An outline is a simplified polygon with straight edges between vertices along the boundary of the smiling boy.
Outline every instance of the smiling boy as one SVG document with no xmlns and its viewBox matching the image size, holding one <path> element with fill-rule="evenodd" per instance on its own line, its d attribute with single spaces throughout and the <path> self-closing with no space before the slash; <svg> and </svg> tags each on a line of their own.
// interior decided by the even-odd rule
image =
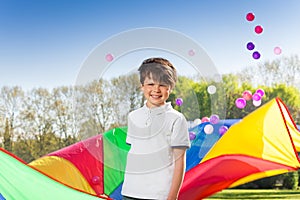
<svg viewBox="0 0 300 200">
<path fill-rule="evenodd" d="M 128 118 L 128 129 L 126 142 L 131 145 L 130 149 L 127 156 L 127 162 L 122 192 L 123 200 L 142 199 L 176 200 L 183 180 L 185 169 L 185 159 L 186 149 L 190 147 L 190 144 L 186 119 L 183 114 L 173 109 L 170 102 L 166 102 L 177 81 L 177 73 L 175 67 L 167 60 L 163 58 L 149 58 L 144 61 L 138 70 L 140 74 L 140 80 L 141 86 L 146 102 L 143 107 L 129 113 Z"/>
</svg>

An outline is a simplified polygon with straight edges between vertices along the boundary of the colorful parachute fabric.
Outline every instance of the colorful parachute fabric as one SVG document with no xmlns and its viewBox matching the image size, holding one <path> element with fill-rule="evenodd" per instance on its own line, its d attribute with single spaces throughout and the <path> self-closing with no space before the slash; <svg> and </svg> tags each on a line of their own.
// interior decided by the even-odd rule
<svg viewBox="0 0 300 200">
<path fill-rule="evenodd" d="M 228 131 L 217 141 L 200 162 L 200 163 L 186 172 L 184 181 L 180 193 L 179 199 L 202 199 L 211 195 L 225 188 L 232 187 L 258 179 L 283 173 L 299 169 L 300 165 L 297 150 L 300 147 L 295 145 L 294 141 L 299 141 L 300 134 L 284 103 L 278 98 L 269 102 L 247 116 L 236 124 L 232 125 Z"/>
<path fill-rule="evenodd" d="M 123 179 L 127 154 L 129 147 L 126 143 L 126 128 L 115 128 L 103 134 L 98 135 L 52 153 L 34 161 L 29 164 L 35 168 L 71 187 L 96 195 L 104 197 L 105 196 L 115 199 L 121 198 L 120 190 Z"/>
<path fill-rule="evenodd" d="M 190 128 L 189 131 L 192 132 L 196 133 L 196 138 L 193 140 L 191 140 L 191 146 L 192 147 L 187 150 L 186 171 L 188 171 L 192 168 L 199 164 L 199 163 L 207 153 L 215 144 L 221 137 L 218 130 L 222 126 L 230 127 L 234 124 L 240 121 L 240 119 L 228 119 L 224 120 L 221 120 L 218 124 L 214 124 L 213 132 L 210 134 L 206 134 L 204 130 L 205 126 L 209 124 L 209 122 L 206 122 L 202 123 L 195 127 Z"/>
<path fill-rule="evenodd" d="M 274 99 L 241 120 L 223 120 L 216 124 L 212 134 L 206 134 L 203 129 L 207 123 L 203 123 L 189 130 L 196 132 L 196 138 L 192 141 L 192 146 L 187 152 L 187 169 L 179 199 L 183 200 L 190 199 L 200 199 L 205 198 L 223 189 L 246 183 L 257 179 L 292 171 L 297 170 L 300 166 L 297 154 L 300 150 L 300 134 L 287 109 L 281 99 Z M 127 154 L 130 147 L 125 142 L 127 128 L 116 128 L 54 152 L 32 162 L 28 166 L 0 150 L 1 161 L 0 166 L 0 198 L 13 199 L 46 199 L 44 198 L 26 198 L 30 194 L 39 195 L 47 190 L 55 193 L 56 197 L 48 196 L 59 200 L 70 194 L 71 199 L 93 199 L 98 198 L 121 200 L 120 192 L 123 180 Z M 231 128 L 221 137 L 217 130 L 222 124 Z M 24 198 L 9 198 L 13 195 L 24 195 Z M 14 162 L 7 168 L 1 166 Z M 34 168 L 48 176 L 44 175 L 31 168 Z M 28 181 L 37 178 L 37 182 Z M 19 181 L 23 185 L 14 184 Z M 11 179 L 15 182 L 6 181 Z M 44 180 L 43 184 L 38 181 Z M 43 190 L 37 189 L 43 187 Z"/>
<path fill-rule="evenodd" d="M 53 199 L 58 200 L 70 199 L 75 200 L 98 200 L 101 198 L 79 191 L 74 189 L 66 186 L 54 180 L 30 167 L 20 160 L 19 160 L 8 152 L 0 148 L 0 200 L 30 200 L 34 199 L 53 200 Z"/>
</svg>

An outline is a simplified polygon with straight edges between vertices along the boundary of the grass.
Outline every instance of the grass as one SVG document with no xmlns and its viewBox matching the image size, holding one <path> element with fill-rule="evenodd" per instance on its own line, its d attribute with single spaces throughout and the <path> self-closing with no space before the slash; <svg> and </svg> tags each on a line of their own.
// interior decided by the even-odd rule
<svg viewBox="0 0 300 200">
<path fill-rule="evenodd" d="M 261 200 L 280 199 L 300 199 L 300 190 L 262 190 L 256 189 L 258 190 L 246 189 L 227 189 L 213 195 L 208 198 L 204 198 L 207 200 L 213 200 L 238 199 L 257 199 Z"/>
</svg>

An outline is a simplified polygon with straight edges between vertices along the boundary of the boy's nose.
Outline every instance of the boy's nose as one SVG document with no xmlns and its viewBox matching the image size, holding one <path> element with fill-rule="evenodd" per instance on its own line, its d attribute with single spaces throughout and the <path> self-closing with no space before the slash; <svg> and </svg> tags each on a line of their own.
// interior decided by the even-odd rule
<svg viewBox="0 0 300 200">
<path fill-rule="evenodd" d="M 159 91 L 160 89 L 160 85 L 158 84 L 154 84 L 154 89 L 153 87 L 154 91 Z"/>
</svg>

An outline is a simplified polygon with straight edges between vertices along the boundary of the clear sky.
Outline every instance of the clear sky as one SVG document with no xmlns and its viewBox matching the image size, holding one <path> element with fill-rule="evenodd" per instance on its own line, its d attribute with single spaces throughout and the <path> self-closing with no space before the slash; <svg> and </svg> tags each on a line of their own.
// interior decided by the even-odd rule
<svg viewBox="0 0 300 200">
<path fill-rule="evenodd" d="M 235 72 L 249 66 L 254 66 L 261 62 L 275 59 L 281 56 L 300 55 L 300 0 L 294 0 L 163 0 L 38 0 L 0 0 L 0 88 L 4 85 L 12 86 L 19 85 L 26 89 L 37 87 L 44 87 L 51 88 L 64 85 L 73 85 L 83 63 L 87 57 L 99 44 L 117 34 L 133 29 L 147 27 L 156 27 L 165 28 L 179 32 L 189 37 L 198 43 L 207 53 L 214 63 L 220 73 L 228 73 Z M 254 60 L 246 47 L 247 41 L 253 41 L 262 55 L 259 60 Z M 264 29 L 263 33 L 258 35 L 253 31 L 255 25 L 262 25 Z M 255 13 L 255 20 L 251 22 L 247 21 L 245 17 L 248 12 Z M 273 50 L 276 45 L 282 49 L 281 55 L 275 55 Z"/>
</svg>

